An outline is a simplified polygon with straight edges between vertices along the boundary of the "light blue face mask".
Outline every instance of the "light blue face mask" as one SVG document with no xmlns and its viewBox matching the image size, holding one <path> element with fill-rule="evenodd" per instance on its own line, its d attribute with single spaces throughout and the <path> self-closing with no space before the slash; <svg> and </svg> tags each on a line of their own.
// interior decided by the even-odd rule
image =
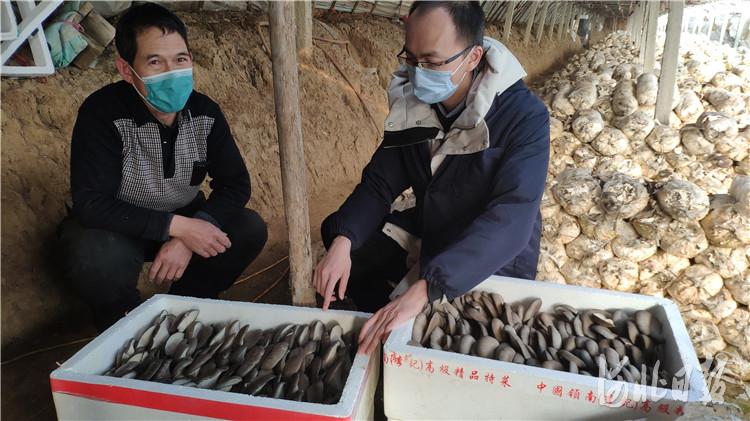
<svg viewBox="0 0 750 421">
<path fill-rule="evenodd" d="M 451 78 L 463 65 L 466 60 L 469 56 L 467 55 L 462 61 L 460 65 L 453 71 L 442 71 L 427 69 L 410 65 L 407 64 L 409 79 L 413 87 L 415 96 L 421 101 L 428 104 L 433 104 L 444 101 L 452 96 L 456 91 L 458 87 L 465 77 L 466 73 L 462 77 L 458 84 L 454 84 Z"/>
<path fill-rule="evenodd" d="M 193 89 L 193 85 L 192 68 L 179 69 L 166 72 L 151 76 L 141 77 L 131 68 L 134 74 L 144 83 L 148 95 L 145 98 L 136 88 L 136 92 L 156 110 L 166 113 L 170 113 L 179 111 L 183 109 L 191 94 Z"/>
</svg>

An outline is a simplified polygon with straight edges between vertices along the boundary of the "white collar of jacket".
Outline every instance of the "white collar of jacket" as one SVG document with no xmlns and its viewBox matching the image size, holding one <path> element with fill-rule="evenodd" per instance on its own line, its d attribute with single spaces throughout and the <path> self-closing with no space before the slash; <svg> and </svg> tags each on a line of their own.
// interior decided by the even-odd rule
<svg viewBox="0 0 750 421">
<path fill-rule="evenodd" d="M 433 107 L 416 98 L 405 67 L 401 67 L 393 76 L 389 89 L 389 114 L 385 121 L 385 130 L 384 147 L 404 146 L 436 138 L 446 140 L 440 152 L 446 155 L 470 154 L 489 148 L 489 131 L 484 118 L 492 105 L 494 98 L 527 74 L 515 56 L 501 42 L 485 36 L 484 41 L 486 67 L 475 77 L 466 99 L 466 108 L 455 121 L 447 134 L 443 132 L 442 126 Z M 428 134 L 428 137 L 409 141 L 389 139 L 393 134 L 411 129 L 415 133 Z"/>
</svg>

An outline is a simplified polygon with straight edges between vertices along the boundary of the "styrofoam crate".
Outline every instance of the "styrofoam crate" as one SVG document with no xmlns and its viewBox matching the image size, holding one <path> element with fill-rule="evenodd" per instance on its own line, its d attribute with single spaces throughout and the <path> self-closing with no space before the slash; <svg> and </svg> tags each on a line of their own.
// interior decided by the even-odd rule
<svg viewBox="0 0 750 421">
<path fill-rule="evenodd" d="M 391 333 L 383 348 L 385 414 L 391 420 L 436 419 L 637 419 L 641 418 L 668 419 L 678 416 L 685 402 L 702 401 L 710 397 L 693 347 L 676 305 L 667 299 L 588 288 L 494 276 L 479 284 L 475 289 L 500 293 L 507 303 L 539 296 L 543 302 L 542 311 L 546 311 L 556 304 L 567 304 L 580 309 L 613 309 L 650 310 L 662 324 L 665 338 L 665 358 L 662 365 L 672 376 L 684 369 L 680 391 L 592 377 L 407 345 L 411 338 L 413 321 L 408 323 Z"/>
<path fill-rule="evenodd" d="M 332 420 L 372 419 L 374 414 L 374 394 L 379 374 L 380 357 L 378 352 L 370 357 L 356 354 L 339 402 L 333 405 L 318 404 L 251 396 L 243 394 L 164 384 L 133 379 L 124 379 L 100 375 L 113 364 L 116 352 L 131 338 L 141 332 L 163 310 L 178 314 L 191 309 L 200 309 L 199 322 L 210 323 L 239 320 L 241 324 L 249 323 L 252 328 L 267 329 L 285 323 L 308 323 L 316 319 L 326 323 L 336 320 L 345 331 L 360 328 L 371 314 L 366 313 L 286 306 L 191 298 L 160 294 L 149 299 L 88 344 L 49 376 L 58 418 L 62 420 L 69 419 L 268 419 Z"/>
</svg>

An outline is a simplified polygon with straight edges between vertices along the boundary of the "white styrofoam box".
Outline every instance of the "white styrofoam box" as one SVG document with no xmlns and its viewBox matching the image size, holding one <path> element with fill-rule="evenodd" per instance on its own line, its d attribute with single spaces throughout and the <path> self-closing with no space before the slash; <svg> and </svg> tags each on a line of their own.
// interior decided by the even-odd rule
<svg viewBox="0 0 750 421">
<path fill-rule="evenodd" d="M 676 305 L 667 299 L 595 289 L 503 277 L 492 276 L 474 289 L 500 293 L 506 301 L 511 303 L 538 296 L 543 302 L 541 311 L 548 311 L 556 304 L 567 304 L 579 309 L 616 309 L 649 310 L 662 323 L 665 339 L 665 359 L 663 366 L 671 376 L 679 373 L 683 367 L 686 374 L 676 381 L 684 385 L 679 391 L 609 380 L 408 345 L 411 338 L 413 320 L 392 332 L 383 349 L 385 414 L 390 419 L 405 420 L 428 419 L 596 419 L 672 418 L 682 412 L 684 403 L 709 399 L 709 394 L 694 349 Z"/>
<path fill-rule="evenodd" d="M 336 320 L 346 332 L 361 327 L 370 315 L 366 313 L 286 306 L 193 298 L 159 294 L 139 306 L 83 348 L 49 376 L 58 418 L 62 420 L 69 419 L 273 419 L 330 420 L 372 419 L 374 415 L 374 395 L 378 380 L 380 359 L 379 352 L 370 356 L 356 355 L 340 400 L 337 404 L 328 405 L 250 396 L 243 394 L 164 384 L 133 379 L 124 379 L 100 375 L 113 365 L 116 352 L 131 338 L 141 333 L 163 309 L 176 314 L 192 309 L 201 310 L 198 318 L 203 324 L 237 320 L 254 328 L 267 329 L 285 323 L 308 323 L 316 319 L 326 323 Z"/>
</svg>

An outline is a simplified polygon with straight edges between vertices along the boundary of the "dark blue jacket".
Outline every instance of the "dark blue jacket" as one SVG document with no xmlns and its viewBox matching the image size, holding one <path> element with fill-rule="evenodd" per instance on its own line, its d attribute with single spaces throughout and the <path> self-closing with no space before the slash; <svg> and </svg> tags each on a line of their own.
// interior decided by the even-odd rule
<svg viewBox="0 0 750 421">
<path fill-rule="evenodd" d="M 396 74 L 389 93 L 391 112 L 387 119 L 384 140 L 363 172 L 362 180 L 338 211 L 329 217 L 323 229 L 324 239 L 342 235 L 351 239 L 353 250 L 361 245 L 382 225 L 390 210 L 391 203 L 406 188 L 413 187 L 417 207 L 405 215 L 412 215 L 411 224 L 398 224 L 422 239 L 420 255 L 420 276 L 450 299 L 466 292 L 494 273 L 509 276 L 531 279 L 536 275 L 541 229 L 540 203 L 544 188 L 549 157 L 549 116 L 546 107 L 524 84 L 506 48 L 495 41 L 487 50 L 485 68 L 474 82 L 467 98 L 467 108 L 454 123 L 448 133 L 444 133 L 432 108 L 415 100 L 410 84 L 403 74 Z M 438 153 L 443 160 L 432 175 L 431 139 L 441 139 L 444 143 Z"/>
</svg>

